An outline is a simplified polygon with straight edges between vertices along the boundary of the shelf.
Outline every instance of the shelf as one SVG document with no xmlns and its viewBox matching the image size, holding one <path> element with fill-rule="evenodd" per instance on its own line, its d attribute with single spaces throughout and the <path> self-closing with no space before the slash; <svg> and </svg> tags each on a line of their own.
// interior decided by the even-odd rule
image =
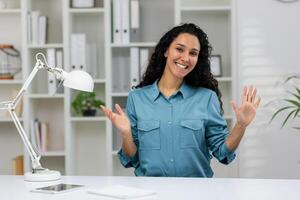
<svg viewBox="0 0 300 200">
<path fill-rule="evenodd" d="M 129 93 L 127 92 L 115 92 L 110 95 L 113 97 L 127 97 Z"/>
<path fill-rule="evenodd" d="M 40 45 L 42 44 L 32 45 L 33 44 L 28 45 L 28 48 L 31 49 L 40 49 L 55 48 L 63 48 L 63 44 L 61 43 L 55 43 L 51 44 L 44 44 Z"/>
<path fill-rule="evenodd" d="M 0 80 L 0 84 L 21 84 L 24 82 L 22 80 L 18 80 L 14 79 L 16 80 Z"/>
<path fill-rule="evenodd" d="M 98 116 L 94 117 L 71 117 L 71 121 L 74 122 L 85 122 L 100 121 L 105 121 L 106 119 L 106 117 L 102 116 Z"/>
<path fill-rule="evenodd" d="M 0 14 L 21 14 L 21 9 L 0 9 Z"/>
<path fill-rule="evenodd" d="M 64 98 L 64 94 L 57 94 L 53 95 L 47 94 L 29 94 L 28 97 L 34 99 L 53 99 Z"/>
<path fill-rule="evenodd" d="M 183 12 L 198 11 L 210 11 L 208 12 L 215 11 L 231 11 L 231 7 L 229 6 L 194 6 L 196 7 L 188 6 L 184 6 L 186 7 L 181 7 L 181 9 L 179 9 Z"/>
<path fill-rule="evenodd" d="M 124 48 L 133 47 L 155 47 L 157 43 L 153 42 L 147 42 L 143 43 L 144 42 L 140 43 L 136 43 L 122 44 L 116 44 L 112 43 L 111 46 L 112 47 L 116 48 L 120 47 Z"/>
<path fill-rule="evenodd" d="M 65 156 L 65 151 L 47 151 L 45 152 L 41 152 L 42 157 L 48 157 L 61 156 Z"/>
<path fill-rule="evenodd" d="M 14 121 L 10 118 L 4 117 L 6 118 L 0 118 L 0 123 L 11 122 L 12 122 Z M 23 118 L 19 118 L 19 121 L 22 122 L 23 122 Z"/>
<path fill-rule="evenodd" d="M 217 81 L 222 82 L 231 82 L 232 80 L 232 78 L 230 77 L 216 77 Z"/>
<path fill-rule="evenodd" d="M 71 13 L 77 14 L 84 13 L 89 13 L 93 14 L 104 13 L 104 8 L 70 8 L 68 11 Z"/>
<path fill-rule="evenodd" d="M 107 81 L 104 79 L 94 79 L 94 83 L 105 83 Z"/>
</svg>

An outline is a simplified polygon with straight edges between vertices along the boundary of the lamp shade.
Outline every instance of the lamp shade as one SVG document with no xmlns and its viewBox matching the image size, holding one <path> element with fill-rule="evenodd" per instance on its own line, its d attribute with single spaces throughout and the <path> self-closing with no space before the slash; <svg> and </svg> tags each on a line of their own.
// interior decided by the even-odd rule
<svg viewBox="0 0 300 200">
<path fill-rule="evenodd" d="M 94 84 L 93 79 L 87 72 L 80 70 L 75 70 L 68 73 L 65 72 L 64 75 L 64 81 L 63 86 L 66 87 L 82 91 L 91 92 L 92 92 L 94 88 Z"/>
</svg>

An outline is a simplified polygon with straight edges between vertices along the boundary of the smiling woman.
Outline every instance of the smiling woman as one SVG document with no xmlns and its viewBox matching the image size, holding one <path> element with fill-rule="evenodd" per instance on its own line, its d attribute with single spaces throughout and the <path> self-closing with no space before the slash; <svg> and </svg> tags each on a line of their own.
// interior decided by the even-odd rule
<svg viewBox="0 0 300 200">
<path fill-rule="evenodd" d="M 207 36 L 196 24 L 185 24 L 175 27 L 166 33 L 159 41 L 151 58 L 141 82 L 129 94 L 126 107 L 126 114 L 116 103 L 116 113 L 107 108 L 102 106 L 102 110 L 120 132 L 123 140 L 122 148 L 118 153 L 121 162 L 124 167 L 134 167 L 136 176 L 167 176 L 190 177 L 212 177 L 213 173 L 210 163 L 212 156 L 216 157 L 222 164 L 229 164 L 235 157 L 235 151 L 244 133 L 245 129 L 253 119 L 260 101 L 256 96 L 256 89 L 251 86 L 248 90 L 245 86 L 242 105 L 238 107 L 234 102 L 232 105 L 237 122 L 230 134 L 225 120 L 222 116 L 221 94 L 218 87 L 218 83 L 211 73 L 209 60 L 211 49 Z"/>
</svg>

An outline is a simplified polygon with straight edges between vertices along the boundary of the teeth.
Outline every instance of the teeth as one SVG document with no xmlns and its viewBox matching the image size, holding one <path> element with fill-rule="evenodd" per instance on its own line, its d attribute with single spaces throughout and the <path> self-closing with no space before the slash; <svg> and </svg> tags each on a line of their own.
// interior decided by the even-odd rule
<svg viewBox="0 0 300 200">
<path fill-rule="evenodd" d="M 187 67 L 188 66 L 178 63 L 176 63 L 177 66 L 183 69 L 186 69 Z"/>
</svg>

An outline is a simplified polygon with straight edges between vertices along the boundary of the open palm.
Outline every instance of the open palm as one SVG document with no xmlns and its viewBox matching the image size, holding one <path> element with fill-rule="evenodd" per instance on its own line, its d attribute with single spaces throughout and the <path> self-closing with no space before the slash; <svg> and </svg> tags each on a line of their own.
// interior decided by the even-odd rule
<svg viewBox="0 0 300 200">
<path fill-rule="evenodd" d="M 117 103 L 115 106 L 117 113 L 103 106 L 100 106 L 105 115 L 109 118 L 116 128 L 122 133 L 126 133 L 130 132 L 131 129 L 129 120 L 128 118 L 122 109 Z"/>
<path fill-rule="evenodd" d="M 256 96 L 257 92 L 256 88 L 253 88 L 253 86 L 250 86 L 249 89 L 245 86 L 244 89 L 242 101 L 242 105 L 238 106 L 233 102 L 231 102 L 232 106 L 236 116 L 237 123 L 245 127 L 249 125 L 254 118 L 256 114 L 256 111 L 260 103 L 261 98 L 259 97 L 257 98 Z"/>
</svg>

